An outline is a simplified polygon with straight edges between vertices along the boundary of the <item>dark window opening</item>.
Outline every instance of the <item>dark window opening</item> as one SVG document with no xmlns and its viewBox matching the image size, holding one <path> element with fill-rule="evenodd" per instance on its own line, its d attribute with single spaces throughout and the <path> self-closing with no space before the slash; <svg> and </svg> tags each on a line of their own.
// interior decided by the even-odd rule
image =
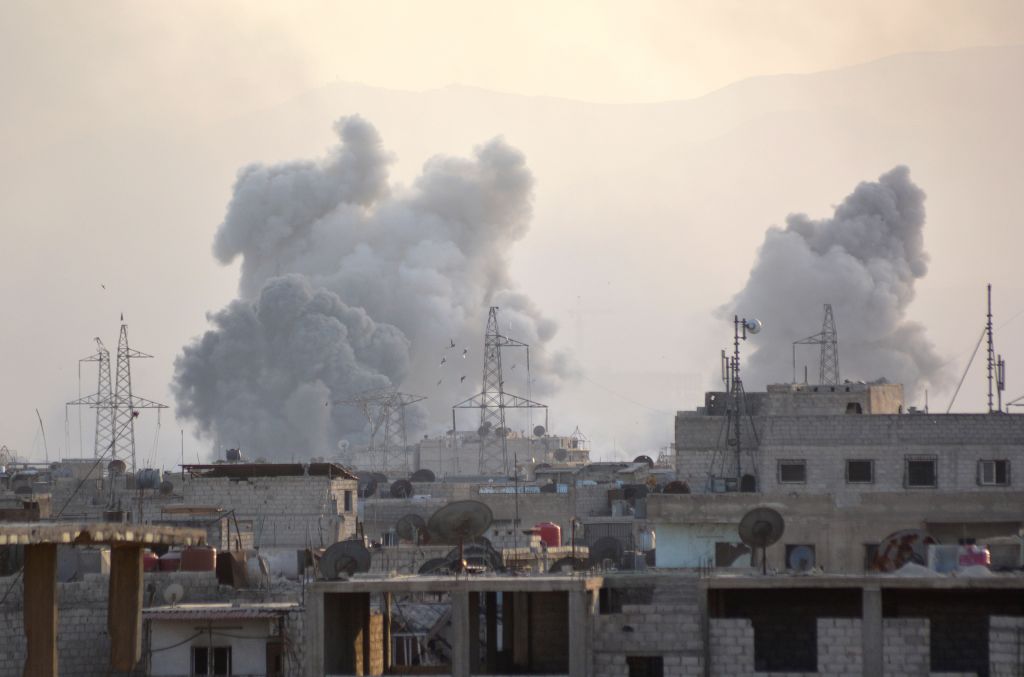
<svg viewBox="0 0 1024 677">
<path fill-rule="evenodd" d="M 628 673 L 629 677 L 663 677 L 663 658 L 660 656 L 627 656 L 627 661 Z"/>
<path fill-rule="evenodd" d="M 923 457 L 915 458 L 911 457 L 906 460 L 905 487 L 937 487 L 937 462 L 935 458 L 931 457 Z"/>
<path fill-rule="evenodd" d="M 1010 468 L 1008 460 L 981 460 L 979 464 L 978 472 L 979 484 L 983 485 L 998 486 L 1004 486 L 1009 484 Z"/>
<path fill-rule="evenodd" d="M 200 676 L 227 677 L 231 676 L 231 647 L 192 647 L 192 675 Z"/>
<path fill-rule="evenodd" d="M 817 619 L 812 616 L 802 616 L 790 617 L 784 613 L 770 618 L 752 619 L 754 631 L 755 671 L 817 672 Z"/>
<path fill-rule="evenodd" d="M 352 508 L 352 492 L 348 490 L 344 491 L 344 512 L 351 512 Z"/>
<path fill-rule="evenodd" d="M 862 414 L 863 412 L 861 403 L 857 402 L 849 402 L 846 407 L 846 414 Z"/>
<path fill-rule="evenodd" d="M 791 461 L 778 461 L 778 477 L 780 483 L 806 483 L 806 465 L 804 461 L 800 460 L 795 460 Z"/>
<path fill-rule="evenodd" d="M 873 460 L 848 460 L 846 463 L 846 479 L 847 483 L 873 483 Z"/>
</svg>

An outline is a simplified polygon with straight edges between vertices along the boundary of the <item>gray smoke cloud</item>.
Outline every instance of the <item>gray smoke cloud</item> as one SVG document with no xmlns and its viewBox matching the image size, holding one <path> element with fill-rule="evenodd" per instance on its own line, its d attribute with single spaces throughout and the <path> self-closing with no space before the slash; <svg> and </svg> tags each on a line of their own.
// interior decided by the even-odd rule
<svg viewBox="0 0 1024 677">
<path fill-rule="evenodd" d="M 880 176 L 877 182 L 863 182 L 837 207 L 832 217 L 815 221 L 802 213 L 788 216 L 785 228 L 771 227 L 767 233 L 745 287 L 721 313 L 762 319 L 766 328 L 746 343 L 753 351 L 744 362 L 744 382 L 748 389 L 792 380 L 792 341 L 820 332 L 825 302 L 833 305 L 839 340 L 840 377 L 851 380 L 886 379 L 904 384 L 909 398 L 918 395 L 925 388 L 946 385 L 947 377 L 923 326 L 905 319 L 905 312 L 914 297 L 914 282 L 927 273 L 928 256 L 924 249 L 925 193 L 911 181 L 909 169 L 901 165 Z M 803 378 L 802 365 L 808 365 L 809 381 L 818 382 L 818 346 L 799 346 L 797 356 L 799 381 Z"/>
<path fill-rule="evenodd" d="M 483 332 L 489 305 L 499 305 L 502 330 L 531 345 L 532 394 L 552 393 L 572 370 L 565 357 L 546 347 L 558 329 L 526 296 L 516 291 L 509 275 L 507 252 L 527 231 L 531 215 L 533 179 L 522 154 L 499 138 L 477 147 L 472 159 L 438 156 L 427 161 L 419 177 L 407 188 L 391 185 L 387 169 L 392 160 L 374 126 L 357 116 L 340 119 L 334 128 L 342 141 L 321 160 L 250 166 L 240 171 L 223 223 L 216 233 L 213 252 L 225 265 L 241 257 L 240 297 L 210 317 L 212 328 L 185 348 L 176 362 L 174 387 L 179 415 L 194 420 L 203 435 L 224 446 L 239 445 L 251 455 L 273 457 L 330 454 L 342 438 L 358 439 L 367 426 L 353 407 L 324 405 L 370 388 L 393 387 L 430 397 L 411 418 L 410 440 L 421 426 L 450 427 L 450 405 L 480 390 Z"/>
</svg>

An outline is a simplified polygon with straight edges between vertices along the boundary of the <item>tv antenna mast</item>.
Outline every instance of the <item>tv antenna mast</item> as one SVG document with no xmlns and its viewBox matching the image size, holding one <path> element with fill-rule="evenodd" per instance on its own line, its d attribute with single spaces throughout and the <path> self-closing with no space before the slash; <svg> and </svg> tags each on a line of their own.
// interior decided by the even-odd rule
<svg viewBox="0 0 1024 677">
<path fill-rule="evenodd" d="M 405 418 L 405 407 L 427 398 L 423 396 L 402 393 L 389 388 L 364 391 L 350 398 L 332 401 L 332 404 L 355 406 L 361 410 L 370 426 L 369 452 L 371 457 L 371 469 L 383 472 L 390 470 L 409 471 L 409 459 Z M 383 428 L 383 441 L 381 446 L 377 446 L 377 435 Z M 393 463 L 397 456 L 398 462 Z"/>
<path fill-rule="evenodd" d="M 824 318 L 821 332 L 803 339 L 793 342 L 793 382 L 796 383 L 796 345 L 820 345 L 819 384 L 824 385 L 838 385 L 840 381 L 838 351 L 838 337 L 831 304 L 824 304 Z"/>
<path fill-rule="evenodd" d="M 456 431 L 456 409 L 480 409 L 480 422 L 478 433 L 480 438 L 479 475 L 507 475 L 509 471 L 507 445 L 508 429 L 506 419 L 506 409 L 545 409 L 544 426 L 547 430 L 547 406 L 522 397 L 505 392 L 502 370 L 501 353 L 503 348 L 525 348 L 527 356 L 528 383 L 531 378 L 529 371 L 529 345 L 501 334 L 498 328 L 497 312 L 499 308 L 493 305 L 489 310 L 485 337 L 482 388 L 481 392 L 453 406 L 452 415 L 452 431 Z"/>
<path fill-rule="evenodd" d="M 992 304 L 992 284 L 987 284 L 987 312 L 986 316 L 987 360 L 988 398 L 987 396 L 988 413 L 1002 412 L 1002 394 L 1005 388 L 1005 363 L 1001 355 L 996 354 L 994 348 L 994 338 Z M 995 409 L 993 409 L 993 386 L 994 384 L 997 401 Z"/>
<path fill-rule="evenodd" d="M 736 315 L 734 319 L 734 350 L 731 356 L 722 350 L 722 378 L 726 385 L 726 415 L 722 418 L 727 446 L 732 447 L 734 463 L 730 466 L 727 455 L 720 456 L 716 453 L 712 461 L 711 480 L 718 478 L 726 482 L 725 491 L 756 491 L 756 486 L 744 486 L 744 475 L 742 465 L 742 420 L 745 409 L 745 394 L 740 374 L 740 342 L 747 340 L 748 334 L 758 334 L 763 326 L 760 320 L 741 318 Z M 735 488 L 728 488 L 731 481 L 735 481 Z M 751 428 L 756 439 L 756 431 L 751 423 Z M 716 473 L 715 468 L 720 464 L 720 470 Z M 756 466 L 752 469 L 756 474 Z"/>
</svg>

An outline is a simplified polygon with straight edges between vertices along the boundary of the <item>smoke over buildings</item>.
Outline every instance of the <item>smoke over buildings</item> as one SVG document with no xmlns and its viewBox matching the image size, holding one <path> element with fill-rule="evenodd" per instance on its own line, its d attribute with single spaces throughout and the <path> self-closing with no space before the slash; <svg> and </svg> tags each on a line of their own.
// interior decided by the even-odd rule
<svg viewBox="0 0 1024 677">
<path fill-rule="evenodd" d="M 535 395 L 554 391 L 568 370 L 565 358 L 546 349 L 557 328 L 510 282 L 507 255 L 511 245 L 526 233 L 530 219 L 533 179 L 522 154 L 498 138 L 477 148 L 472 159 L 438 156 L 429 160 L 410 188 L 391 186 L 388 175 L 390 159 L 375 128 L 364 119 L 349 116 L 335 124 L 341 142 L 321 160 L 250 166 L 241 170 L 213 247 L 216 258 L 226 264 L 241 257 L 240 297 L 209 317 L 213 328 L 184 348 L 176 362 L 174 387 L 179 414 L 196 422 L 201 433 L 218 444 L 241 447 L 251 456 L 329 455 L 343 437 L 358 438 L 367 426 L 356 409 L 328 404 L 369 388 L 392 386 L 428 396 L 418 420 L 446 421 L 450 405 L 479 389 L 482 338 L 488 305 L 499 305 L 502 329 L 531 344 Z M 446 353 L 455 366 L 437 366 L 453 339 L 460 354 Z"/>
<path fill-rule="evenodd" d="M 792 342 L 820 331 L 824 304 L 833 304 L 839 339 L 840 378 L 855 380 L 883 379 L 904 383 L 909 397 L 946 382 L 941 363 L 922 325 L 905 319 L 906 309 L 914 297 L 914 282 L 926 274 L 928 257 L 924 249 L 923 228 L 925 221 L 924 192 L 911 181 L 909 169 L 901 165 L 882 175 L 876 182 L 862 182 L 835 210 L 831 218 L 813 220 L 801 213 L 788 216 L 785 228 L 769 228 L 746 284 L 724 311 L 760 318 L 766 329 L 748 342 L 747 350 L 754 349 L 744 364 L 744 382 L 749 389 L 792 380 Z M 798 380 L 803 380 L 803 365 L 809 365 L 809 381 L 817 382 L 818 348 L 804 345 L 797 352 Z"/>
</svg>

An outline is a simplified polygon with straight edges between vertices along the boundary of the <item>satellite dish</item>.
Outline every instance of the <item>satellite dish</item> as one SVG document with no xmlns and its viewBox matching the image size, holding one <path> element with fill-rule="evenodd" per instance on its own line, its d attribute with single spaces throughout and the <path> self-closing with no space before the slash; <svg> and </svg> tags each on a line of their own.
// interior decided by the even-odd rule
<svg viewBox="0 0 1024 677">
<path fill-rule="evenodd" d="M 377 481 L 371 478 L 364 479 L 359 479 L 358 490 L 359 497 L 366 498 L 374 496 L 377 491 Z"/>
<path fill-rule="evenodd" d="M 168 604 L 173 606 L 179 602 L 184 596 L 184 589 L 182 585 L 178 583 L 172 583 L 163 590 L 163 598 Z"/>
<path fill-rule="evenodd" d="M 635 463 L 646 463 L 650 469 L 654 467 L 654 463 L 653 459 L 649 456 L 645 455 L 639 455 L 632 461 Z"/>
<path fill-rule="evenodd" d="M 490 433 L 492 426 L 491 422 L 485 420 L 478 429 L 478 434 L 481 438 L 485 437 Z"/>
<path fill-rule="evenodd" d="M 458 544 L 482 536 L 493 521 L 493 514 L 490 508 L 481 502 L 469 500 L 451 502 L 438 510 L 429 518 L 428 527 L 432 540 L 440 544 Z"/>
<path fill-rule="evenodd" d="M 648 487 L 644 484 L 627 484 L 622 486 L 623 494 L 623 498 L 626 500 L 633 500 L 645 498 L 648 494 Z"/>
<path fill-rule="evenodd" d="M 436 481 L 436 476 L 430 469 L 422 468 L 412 474 L 409 479 L 413 482 L 430 483 Z"/>
<path fill-rule="evenodd" d="M 108 463 L 107 467 L 108 473 L 112 475 L 117 474 L 123 474 L 126 470 L 126 465 L 123 460 L 115 459 Z"/>
<path fill-rule="evenodd" d="M 546 428 L 542 425 L 538 425 L 533 428 L 533 435 L 537 437 L 543 437 L 546 432 Z"/>
<path fill-rule="evenodd" d="M 591 567 L 602 567 L 606 561 L 610 561 L 612 565 L 618 567 L 621 562 L 624 549 L 623 544 L 616 538 L 612 536 L 606 536 L 599 539 L 590 546 L 589 551 L 589 563 Z"/>
<path fill-rule="evenodd" d="M 809 570 L 815 566 L 815 551 L 810 547 L 806 545 L 799 545 L 791 548 L 787 558 L 787 567 L 792 570 L 803 571 Z"/>
<path fill-rule="evenodd" d="M 385 484 L 388 482 L 388 478 L 385 474 L 378 472 L 371 472 L 369 475 L 370 479 L 375 480 L 378 485 Z"/>
<path fill-rule="evenodd" d="M 554 482 L 550 482 L 545 484 L 540 487 L 540 493 L 557 493 L 557 487 Z"/>
<path fill-rule="evenodd" d="M 161 496 L 170 496 L 173 492 L 174 487 L 173 483 L 169 480 L 165 480 L 160 483 L 158 491 Z"/>
<path fill-rule="evenodd" d="M 553 456 L 556 461 L 563 462 L 567 459 L 569 455 L 567 449 L 559 448 L 554 452 Z"/>
<path fill-rule="evenodd" d="M 908 529 L 895 532 L 886 537 L 879 545 L 875 558 L 871 565 L 872 570 L 883 572 L 890 572 L 898 570 L 908 563 L 915 563 L 923 566 L 927 564 L 927 545 L 938 544 L 937 540 L 925 531 L 920 529 Z"/>
<path fill-rule="evenodd" d="M 763 325 L 761 321 L 757 319 L 744 319 L 743 321 L 746 331 L 751 334 L 756 334 L 760 332 L 763 327 Z"/>
<path fill-rule="evenodd" d="M 507 437 L 510 432 L 510 429 L 506 427 L 499 427 L 494 430 L 497 437 Z"/>
<path fill-rule="evenodd" d="M 666 484 L 661 493 L 668 494 L 690 494 L 690 489 L 688 485 L 685 481 L 675 480 Z"/>
<path fill-rule="evenodd" d="M 398 535 L 402 540 L 414 542 L 418 544 L 424 544 L 430 541 L 430 534 L 426 522 L 423 517 L 417 514 L 407 514 L 400 518 L 396 524 L 396 531 Z"/>
<path fill-rule="evenodd" d="M 741 541 L 752 548 L 762 548 L 762 573 L 766 573 L 766 566 L 765 549 L 779 540 L 783 536 L 785 526 L 783 518 L 775 509 L 764 507 L 759 507 L 751 510 L 744 515 L 740 522 L 738 530 Z"/>
<path fill-rule="evenodd" d="M 392 498 L 408 498 L 412 496 L 414 492 L 413 486 L 408 480 L 400 479 L 391 484 L 389 493 Z"/>
<path fill-rule="evenodd" d="M 321 556 L 319 570 L 323 579 L 333 580 L 343 576 L 350 576 L 355 573 L 368 571 L 371 564 L 371 555 L 360 540 L 348 540 L 338 542 L 329 547 Z"/>
<path fill-rule="evenodd" d="M 499 571 L 504 569 L 504 564 L 501 554 L 496 550 L 488 539 L 482 537 L 455 548 L 446 557 L 449 570 L 460 571 L 462 561 L 469 567 L 479 570 Z"/>
</svg>

